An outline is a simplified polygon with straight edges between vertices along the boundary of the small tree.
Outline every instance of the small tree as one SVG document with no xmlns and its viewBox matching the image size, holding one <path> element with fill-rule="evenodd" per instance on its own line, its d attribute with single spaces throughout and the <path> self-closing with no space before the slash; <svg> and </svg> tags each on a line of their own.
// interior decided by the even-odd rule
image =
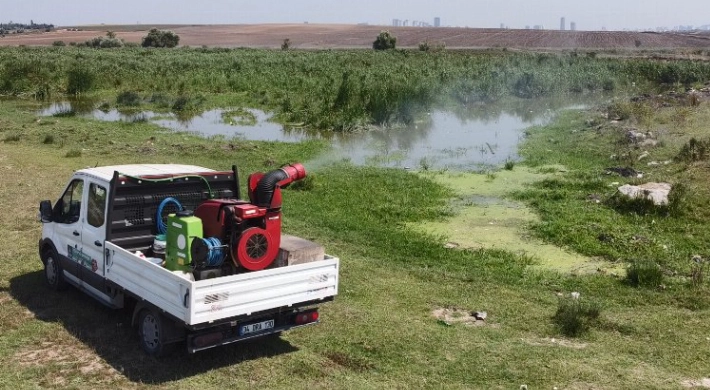
<svg viewBox="0 0 710 390">
<path fill-rule="evenodd" d="M 396 43 L 397 38 L 388 31 L 381 31 L 373 43 L 373 49 L 378 50 L 382 50 L 395 49 Z"/>
<path fill-rule="evenodd" d="M 179 36 L 171 31 L 162 31 L 154 28 L 149 31 L 148 35 L 143 38 L 142 42 L 142 46 L 145 47 L 172 48 L 178 45 L 179 41 Z"/>
<path fill-rule="evenodd" d="M 289 50 L 291 46 L 291 42 L 290 39 L 286 38 L 283 42 L 281 46 L 281 49 L 284 50 Z"/>
</svg>

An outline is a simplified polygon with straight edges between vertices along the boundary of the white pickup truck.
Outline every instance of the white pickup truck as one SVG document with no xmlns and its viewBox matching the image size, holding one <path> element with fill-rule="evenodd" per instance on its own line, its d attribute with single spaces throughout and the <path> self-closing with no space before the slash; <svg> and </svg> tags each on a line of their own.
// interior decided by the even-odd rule
<svg viewBox="0 0 710 390">
<path fill-rule="evenodd" d="M 58 201 L 53 206 L 49 200 L 40 203 L 40 216 L 43 226 L 39 249 L 46 281 L 52 289 L 61 290 L 70 283 L 111 308 L 133 307 L 132 325 L 137 327 L 141 346 L 150 355 L 162 355 L 176 343 L 185 341 L 189 353 L 213 347 L 257 337 L 276 334 L 289 329 L 314 324 L 319 321 L 318 305 L 334 298 L 338 291 L 339 259 L 325 254 L 293 265 L 272 256 L 279 249 L 281 186 L 290 184 L 289 175 L 300 169 L 298 180 L 305 176 L 305 169 L 288 167 L 267 174 L 250 177 L 249 201 L 240 201 L 238 169 L 221 172 L 197 166 L 169 164 L 136 164 L 83 169 L 75 172 Z M 180 214 L 187 212 L 182 220 L 205 224 L 198 233 L 190 232 L 188 237 L 167 229 L 166 236 L 159 236 L 167 218 L 169 225 L 180 227 Z M 208 251 L 200 266 L 194 258 L 201 255 L 197 244 Z M 212 241 L 200 238 L 202 229 L 218 237 Z M 161 258 L 159 240 L 167 240 L 165 259 Z M 202 218 L 195 217 L 190 210 L 201 210 Z M 176 250 L 171 256 L 171 241 Z M 190 262 L 190 241 L 193 248 Z"/>
</svg>

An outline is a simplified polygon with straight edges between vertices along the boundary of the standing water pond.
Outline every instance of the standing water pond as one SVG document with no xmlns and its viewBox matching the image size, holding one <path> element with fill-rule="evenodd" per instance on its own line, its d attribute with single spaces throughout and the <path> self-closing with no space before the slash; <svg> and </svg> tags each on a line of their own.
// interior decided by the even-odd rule
<svg viewBox="0 0 710 390">
<path fill-rule="evenodd" d="M 349 160 L 356 164 L 361 164 L 420 169 L 480 170 L 518 160 L 517 148 L 528 127 L 548 123 L 560 110 L 580 108 L 599 103 L 602 97 L 595 95 L 508 101 L 504 103 L 485 103 L 434 110 L 421 116 L 410 125 L 374 129 L 369 131 L 342 133 L 316 132 L 301 128 L 286 126 L 270 121 L 271 116 L 263 111 L 252 109 L 216 109 L 188 118 L 171 113 L 158 113 L 150 111 L 120 111 L 116 109 L 98 109 L 91 103 L 77 101 L 54 103 L 38 113 L 44 116 L 79 115 L 103 121 L 149 122 L 170 130 L 195 133 L 207 137 L 224 137 L 228 139 L 293 142 L 309 139 L 328 139 L 333 147 L 334 158 Z"/>
</svg>

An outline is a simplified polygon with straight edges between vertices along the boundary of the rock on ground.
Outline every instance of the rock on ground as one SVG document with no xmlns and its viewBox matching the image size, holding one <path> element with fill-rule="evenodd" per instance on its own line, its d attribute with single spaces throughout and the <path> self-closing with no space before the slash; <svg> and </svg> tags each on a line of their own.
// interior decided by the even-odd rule
<svg viewBox="0 0 710 390">
<path fill-rule="evenodd" d="M 655 205 L 659 206 L 668 205 L 668 196 L 672 188 L 672 185 L 668 183 L 660 183 L 650 182 L 636 186 L 632 185 L 625 185 L 618 187 L 618 191 L 629 198 L 636 199 L 647 199 L 652 201 Z"/>
</svg>

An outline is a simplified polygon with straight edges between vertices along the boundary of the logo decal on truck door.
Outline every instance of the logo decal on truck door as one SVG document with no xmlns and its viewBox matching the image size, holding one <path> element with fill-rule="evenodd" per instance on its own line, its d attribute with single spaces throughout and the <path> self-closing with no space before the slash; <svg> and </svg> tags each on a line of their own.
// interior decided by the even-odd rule
<svg viewBox="0 0 710 390">
<path fill-rule="evenodd" d="M 71 246 L 68 246 L 68 257 L 72 260 L 77 262 L 85 268 L 90 269 L 95 273 L 98 268 L 97 261 L 93 259 L 88 255 L 77 249 Z"/>
</svg>

